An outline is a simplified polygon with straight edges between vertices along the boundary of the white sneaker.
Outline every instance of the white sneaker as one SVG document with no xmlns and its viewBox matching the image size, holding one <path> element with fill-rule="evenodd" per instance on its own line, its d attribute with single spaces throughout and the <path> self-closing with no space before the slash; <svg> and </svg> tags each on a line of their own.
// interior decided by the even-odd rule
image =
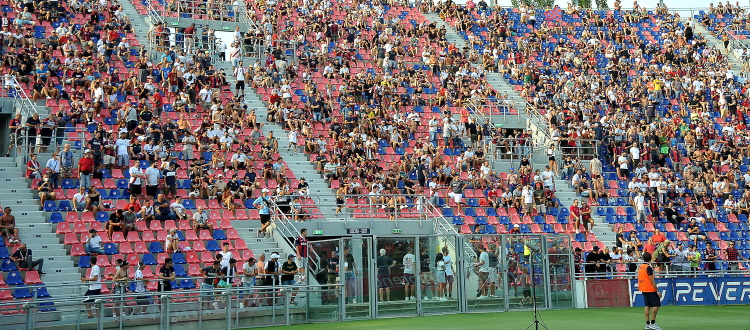
<svg viewBox="0 0 750 330">
<path fill-rule="evenodd" d="M 218 302 L 214 302 L 210 305 L 212 305 L 214 309 L 218 310 L 219 308 Z"/>
<path fill-rule="evenodd" d="M 244 303 L 240 303 L 239 307 L 240 309 L 244 309 L 245 308 L 245 304 Z"/>
<path fill-rule="evenodd" d="M 410 297 L 404 297 L 406 298 L 403 300 L 408 301 L 410 300 Z"/>
<path fill-rule="evenodd" d="M 646 330 L 650 330 L 654 329 L 651 324 L 647 324 L 644 329 Z"/>
<path fill-rule="evenodd" d="M 576 230 L 576 234 L 579 234 L 580 233 L 578 229 Z"/>
<path fill-rule="evenodd" d="M 425 296 L 423 299 L 423 300 L 427 301 L 431 300 L 429 298 Z"/>
<path fill-rule="evenodd" d="M 655 324 L 651 324 L 651 329 L 654 330 L 662 330 L 662 328 L 658 326 L 658 325 L 654 323 Z"/>
<path fill-rule="evenodd" d="M 441 296 L 440 301 L 446 301 L 449 300 L 445 297 L 442 297 Z"/>
<path fill-rule="evenodd" d="M 477 300 L 482 300 L 487 298 L 488 297 L 483 295 L 478 297 L 477 296 Z"/>
<path fill-rule="evenodd" d="M 416 300 L 417 299 L 413 296 L 412 296 L 408 299 L 412 300 Z"/>
</svg>

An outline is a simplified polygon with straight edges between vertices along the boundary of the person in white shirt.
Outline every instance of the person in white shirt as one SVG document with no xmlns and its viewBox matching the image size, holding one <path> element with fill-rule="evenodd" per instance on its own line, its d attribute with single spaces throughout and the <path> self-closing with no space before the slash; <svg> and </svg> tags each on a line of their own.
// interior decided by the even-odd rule
<svg viewBox="0 0 750 330">
<path fill-rule="evenodd" d="M 130 192 L 131 196 L 137 196 L 142 194 L 142 186 L 144 179 L 145 181 L 146 176 L 143 172 L 138 163 L 136 162 L 128 171 L 130 176 L 129 185 Z"/>
<path fill-rule="evenodd" d="M 407 252 L 403 257 L 402 262 L 404 266 L 403 275 L 404 273 L 404 284 L 405 300 L 415 300 L 416 280 L 415 282 L 416 259 L 415 255 L 413 253 L 413 249 L 409 247 L 406 252 Z"/>
<path fill-rule="evenodd" d="M 637 220 L 639 223 L 643 223 L 645 221 L 646 217 L 646 213 L 645 198 L 643 192 L 638 192 L 633 201 L 635 209 L 636 209 L 636 216 Z"/>
<path fill-rule="evenodd" d="M 234 71 L 235 79 L 236 77 L 235 92 L 236 94 L 244 95 L 245 87 L 246 70 L 243 66 L 243 65 L 242 61 L 239 61 L 239 65 L 237 67 Z M 240 90 L 243 92 L 240 94 Z"/>
<path fill-rule="evenodd" d="M 534 209 L 533 190 L 530 185 L 525 185 L 527 186 L 524 186 L 521 194 L 523 199 L 524 207 L 524 213 L 526 214 L 530 214 L 532 213 Z"/>
<path fill-rule="evenodd" d="M 555 173 L 551 170 L 549 165 L 547 165 L 545 171 L 541 173 L 541 175 L 544 185 L 545 188 L 549 188 L 553 191 L 555 189 L 554 180 Z"/>
<path fill-rule="evenodd" d="M 252 298 L 255 292 L 252 288 L 255 286 L 256 276 L 258 272 L 257 266 L 255 258 L 250 257 L 247 261 L 243 266 L 242 273 L 239 275 L 243 275 L 242 280 L 242 285 L 247 295 L 245 300 L 240 304 L 240 308 L 248 307 L 256 304 L 256 299 Z"/>
<path fill-rule="evenodd" d="M 627 153 L 623 152 L 618 158 L 617 161 L 619 172 L 620 180 L 628 180 L 629 178 L 629 162 L 627 157 Z"/>
<path fill-rule="evenodd" d="M 58 188 L 60 171 L 61 171 L 61 164 L 58 158 L 58 154 L 56 151 L 46 163 L 46 168 L 49 173 L 50 182 L 53 190 Z"/>
<path fill-rule="evenodd" d="M 182 202 L 182 197 L 178 196 L 177 195 L 174 202 L 169 206 L 172 211 L 176 216 L 178 220 L 182 220 L 187 218 L 184 205 L 180 202 Z"/>
<path fill-rule="evenodd" d="M 446 283 L 447 281 L 446 294 L 442 295 L 448 299 L 452 299 L 452 294 L 454 278 L 454 272 L 452 268 L 452 259 L 449 254 L 449 250 L 447 246 L 444 246 L 442 250 L 443 256 L 443 261 L 445 265 Z"/>
<path fill-rule="evenodd" d="M 144 278 L 143 271 L 145 267 L 145 263 L 139 262 L 136 267 L 136 271 L 133 278 L 135 283 L 135 291 L 133 291 L 139 295 L 136 298 L 136 303 L 138 307 L 135 308 L 133 314 L 145 314 L 147 309 L 146 305 L 148 304 L 148 297 L 144 294 L 147 292 L 146 287 L 147 280 Z"/>
<path fill-rule="evenodd" d="M 160 176 L 161 173 L 157 167 L 158 164 L 155 161 L 150 167 L 146 169 L 145 173 L 146 183 L 146 188 L 147 196 L 151 196 L 156 199 L 158 192 L 158 188 Z"/>
<path fill-rule="evenodd" d="M 483 244 L 478 248 L 481 252 L 478 261 L 473 264 L 474 268 L 478 268 L 479 283 L 481 295 L 476 299 L 484 299 L 488 297 L 489 283 L 488 284 L 490 267 L 489 264 L 489 254 L 488 254 L 485 246 Z"/>
<path fill-rule="evenodd" d="M 73 197 L 73 201 L 72 202 L 74 211 L 79 212 L 77 211 L 81 211 L 85 212 L 89 210 L 87 209 L 86 208 L 86 204 L 88 196 L 88 192 L 87 194 L 85 187 L 79 187 L 79 192 L 74 195 Z"/>
<path fill-rule="evenodd" d="M 236 170 L 246 168 L 246 164 L 245 163 L 248 159 L 244 152 L 245 151 L 239 150 L 240 151 L 231 156 L 233 157 L 231 159 L 232 165 L 235 171 Z"/>
<path fill-rule="evenodd" d="M 128 168 L 130 161 L 130 156 L 132 153 L 130 146 L 130 141 L 127 137 L 127 133 L 122 133 L 120 139 L 116 140 L 115 144 L 117 152 L 117 166 L 123 169 Z"/>
<path fill-rule="evenodd" d="M 298 132 L 295 130 L 291 130 L 288 134 L 289 141 L 289 145 L 287 149 L 287 151 L 290 151 L 293 147 L 296 153 L 298 142 Z"/>
<path fill-rule="evenodd" d="M 89 297 L 84 300 L 87 304 L 86 305 L 88 316 L 89 319 L 94 318 L 93 309 L 91 303 L 95 301 L 95 296 L 100 296 L 102 288 L 101 279 L 101 272 L 100 268 L 97 264 L 97 258 L 91 258 L 91 264 L 92 266 L 89 273 L 88 277 L 84 276 L 83 275 L 81 279 L 82 283 L 91 282 L 84 296 Z"/>
<path fill-rule="evenodd" d="M 168 234 L 165 239 L 165 246 L 164 250 L 167 251 L 179 252 L 180 250 L 179 245 L 180 239 L 175 228 L 171 228 L 168 233 Z"/>
</svg>

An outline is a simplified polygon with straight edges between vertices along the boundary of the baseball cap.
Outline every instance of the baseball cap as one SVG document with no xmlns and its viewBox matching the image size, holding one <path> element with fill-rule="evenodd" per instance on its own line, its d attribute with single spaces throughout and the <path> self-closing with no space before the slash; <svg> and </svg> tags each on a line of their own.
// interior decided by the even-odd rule
<svg viewBox="0 0 750 330">
<path fill-rule="evenodd" d="M 272 253 L 270 258 L 273 259 L 277 259 L 279 258 L 279 254 L 275 253 Z"/>
<path fill-rule="evenodd" d="M 83 152 L 86 153 L 90 153 L 93 151 L 91 149 L 87 149 Z"/>
<path fill-rule="evenodd" d="M 599 247 L 598 246 L 594 246 L 593 249 L 593 251 L 598 251 L 599 249 Z"/>
<path fill-rule="evenodd" d="M 269 189 L 265 188 L 261 190 L 263 191 L 261 192 L 265 192 L 265 193 L 269 192 Z"/>
<path fill-rule="evenodd" d="M 297 256 L 293 254 L 289 254 L 288 257 L 288 259 L 294 258 Z"/>
<path fill-rule="evenodd" d="M 518 228 L 521 226 L 518 224 L 514 224 L 514 228 Z"/>
</svg>

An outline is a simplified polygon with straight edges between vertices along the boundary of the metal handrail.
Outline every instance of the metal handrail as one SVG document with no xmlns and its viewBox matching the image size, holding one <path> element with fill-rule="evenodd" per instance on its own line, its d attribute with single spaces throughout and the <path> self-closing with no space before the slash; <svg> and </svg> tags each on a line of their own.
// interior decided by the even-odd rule
<svg viewBox="0 0 750 330">
<path fill-rule="evenodd" d="M 282 235 L 279 235 L 283 238 L 284 242 L 294 250 L 296 255 L 296 250 L 294 244 L 294 242 L 290 240 L 286 233 L 292 233 L 296 237 L 301 236 L 301 232 L 293 225 L 291 225 L 291 220 L 280 210 L 278 206 L 272 198 L 271 200 L 273 206 L 272 223 L 278 227 L 282 227 Z M 316 269 L 319 269 L 319 261 L 320 259 L 315 250 L 307 248 L 308 254 L 307 261 L 314 264 Z M 310 258 L 310 254 L 314 256 L 314 258 Z M 308 272 L 310 269 L 308 266 Z"/>
<path fill-rule="evenodd" d="M 22 142 L 14 147 L 15 155 L 24 157 L 24 161 L 28 161 L 28 157 L 30 153 L 40 153 L 42 148 L 46 148 L 49 153 L 60 150 L 66 143 L 70 145 L 76 159 L 82 157 L 86 142 L 84 134 L 88 133 L 88 129 L 79 127 L 57 127 L 50 136 L 43 135 L 38 131 L 36 136 L 29 136 L 28 128 L 22 123 L 23 127 L 17 130 L 17 141 Z M 49 139 L 49 144 L 46 145 L 40 144 L 45 139 Z M 69 133 L 76 133 L 78 137 L 71 137 Z M 81 145 L 77 147 L 75 141 L 80 141 Z"/>
<path fill-rule="evenodd" d="M 655 269 L 655 277 L 659 278 L 692 277 L 700 277 L 709 276 L 713 277 L 736 276 L 746 276 L 750 275 L 750 262 L 742 261 L 735 261 L 717 260 L 715 264 L 723 263 L 740 265 L 745 264 L 745 269 L 740 269 L 736 272 L 729 269 L 718 269 L 715 271 L 706 271 L 703 266 L 708 262 L 704 261 L 700 262 L 697 271 L 689 270 L 690 261 L 680 263 L 681 270 L 674 269 L 675 263 L 671 262 L 664 268 Z M 625 279 L 636 279 L 638 276 L 638 272 L 620 271 L 616 270 L 616 265 L 633 263 L 636 264 L 642 264 L 642 260 L 628 261 L 621 261 L 612 262 L 607 264 L 607 270 L 603 272 L 587 272 L 584 266 L 591 265 L 596 265 L 596 263 L 574 263 L 576 269 L 580 271 L 575 274 L 577 279 L 590 279 L 606 277 L 611 277 Z M 656 267 L 657 263 L 652 261 L 652 267 Z"/>
<path fill-rule="evenodd" d="M 147 17 L 149 20 L 148 22 L 154 25 L 158 23 L 163 23 L 164 25 L 165 21 L 156 9 L 155 9 L 150 1 L 148 1 L 146 5 L 146 7 L 148 12 Z"/>
<path fill-rule="evenodd" d="M 24 118 L 29 117 L 38 112 L 35 103 L 30 99 L 21 85 L 18 81 L 16 76 L 11 76 L 9 77 L 4 77 L 5 80 L 3 88 L 8 90 L 6 95 L 10 95 L 13 96 L 15 105 L 15 111 L 21 113 Z"/>
<path fill-rule="evenodd" d="M 214 2 L 210 4 L 217 7 L 207 8 L 207 2 L 203 1 L 183 1 L 185 0 L 177 2 L 176 10 L 171 10 L 166 4 L 161 12 L 162 15 L 168 17 L 176 17 L 178 22 L 182 20 L 191 20 L 194 22 L 197 20 L 211 21 L 232 22 L 239 22 L 241 17 L 236 7 L 233 11 L 229 10 L 228 6 L 234 6 L 230 3 Z M 218 19 L 213 17 L 213 15 L 218 13 Z M 190 17 L 183 17 L 183 14 L 188 14 Z M 200 16 L 209 16 L 205 18 L 197 18 Z M 235 14 L 233 15 L 229 15 L 230 12 Z M 176 13 L 176 16 L 171 15 Z"/>
<path fill-rule="evenodd" d="M 541 114 L 538 109 L 531 104 L 527 102 L 525 109 L 526 114 L 528 117 L 528 127 L 535 126 L 537 134 L 532 134 L 535 138 L 537 145 L 549 145 L 552 141 L 549 123 L 546 117 Z"/>
<path fill-rule="evenodd" d="M 435 234 L 444 236 L 443 245 L 448 246 L 453 251 L 457 251 L 454 240 L 453 242 L 446 237 L 458 237 L 460 233 L 456 229 L 452 222 L 445 218 L 441 210 L 427 199 L 426 200 L 426 209 L 431 211 L 427 213 L 434 220 L 434 230 Z M 471 260 L 476 260 L 478 257 L 471 244 L 468 240 L 463 240 L 464 246 L 464 252 L 466 256 L 471 258 Z"/>
</svg>

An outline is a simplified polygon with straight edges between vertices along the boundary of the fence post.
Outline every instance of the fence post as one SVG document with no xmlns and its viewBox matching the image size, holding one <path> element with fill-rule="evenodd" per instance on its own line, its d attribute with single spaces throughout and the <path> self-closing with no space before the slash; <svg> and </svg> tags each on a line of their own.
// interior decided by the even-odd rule
<svg viewBox="0 0 750 330">
<path fill-rule="evenodd" d="M 231 329 L 231 310 L 232 306 L 231 299 L 232 295 L 231 294 L 232 284 L 228 282 L 229 288 L 230 289 L 226 290 L 225 289 L 224 295 L 227 303 L 225 316 L 226 325 L 226 329 Z"/>
<path fill-rule="evenodd" d="M 285 288 L 283 289 L 282 289 L 284 301 L 285 315 L 285 323 L 287 326 L 292 324 L 291 322 L 290 307 L 290 303 L 289 294 L 290 290 L 288 290 Z"/>
</svg>

